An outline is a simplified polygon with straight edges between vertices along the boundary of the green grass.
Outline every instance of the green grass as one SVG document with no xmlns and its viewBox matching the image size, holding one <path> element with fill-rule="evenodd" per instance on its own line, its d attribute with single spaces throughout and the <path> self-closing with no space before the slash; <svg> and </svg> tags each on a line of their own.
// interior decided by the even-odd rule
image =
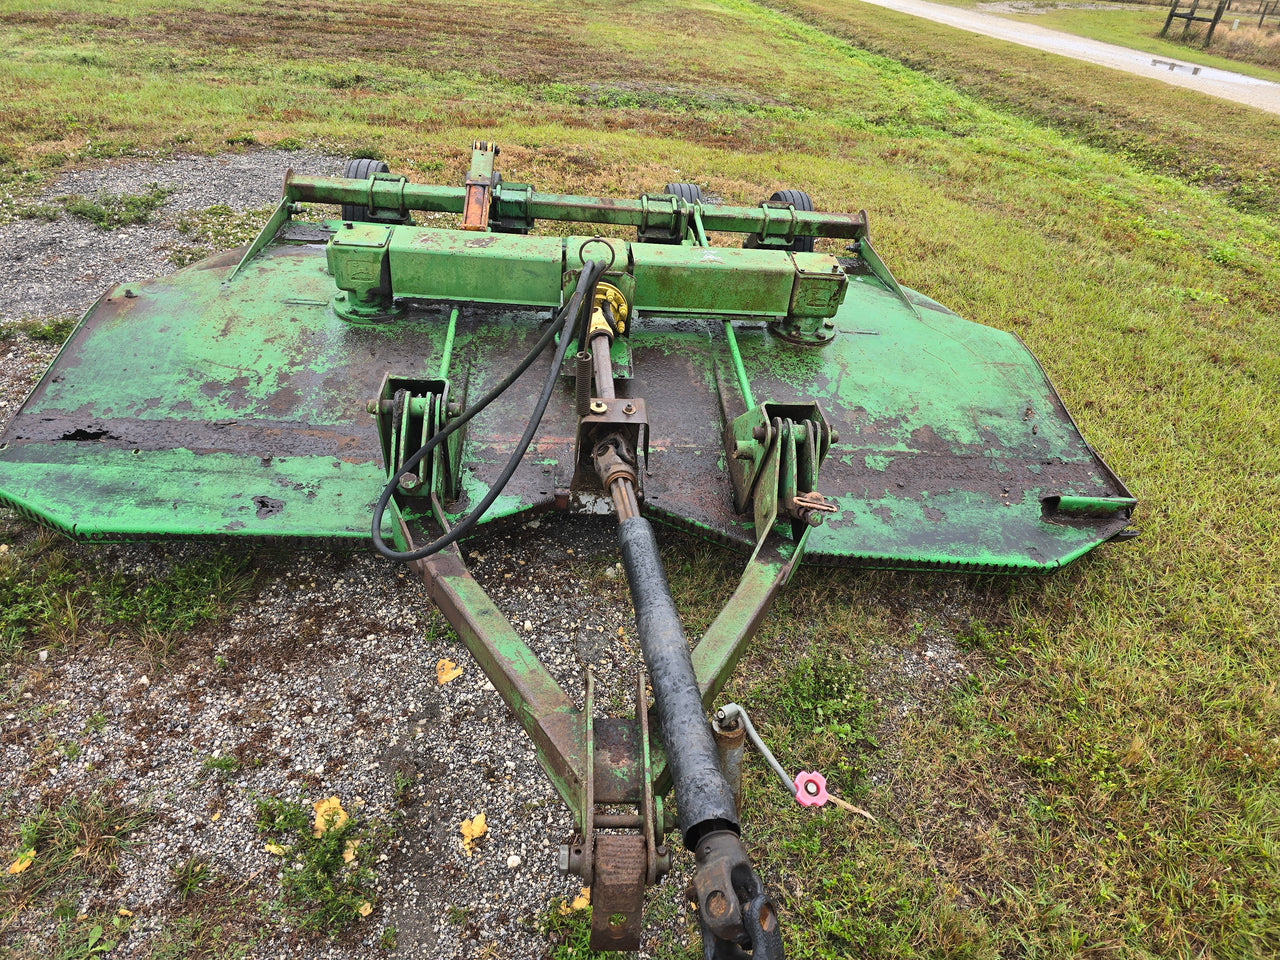
<svg viewBox="0 0 1280 960">
<path fill-rule="evenodd" d="M 362 821 L 357 812 L 314 837 L 311 807 L 301 801 L 265 797 L 257 800 L 256 825 L 261 836 L 282 847 L 282 897 L 285 911 L 303 929 L 335 936 L 347 926 L 360 920 L 378 900 L 377 878 L 372 866 L 387 837 L 387 826 Z"/>
<path fill-rule="evenodd" d="M 622 960 L 635 955 L 611 951 L 593 951 L 589 949 L 590 929 L 593 908 L 587 907 L 581 910 L 564 912 L 564 901 L 558 901 L 542 915 L 539 926 L 548 940 L 547 960 Z"/>
<path fill-rule="evenodd" d="M 225 916 L 226 911 L 211 907 L 191 915 L 175 917 L 156 937 L 150 955 L 153 960 L 240 960 L 250 955 L 253 943 L 260 935 L 255 932 L 246 939 L 239 939 L 249 933 L 243 927 Z"/>
<path fill-rule="evenodd" d="M 171 191 L 154 185 L 144 194 L 114 194 L 102 193 L 91 199 L 75 195 L 59 198 L 60 202 L 68 213 L 108 230 L 150 222 L 156 210 L 160 208 Z"/>
<path fill-rule="evenodd" d="M 61 346 L 73 331 L 78 321 L 77 317 L 70 314 L 41 318 L 0 324 L 0 343 L 13 338 L 14 334 L 21 333 L 38 342 L 56 346 Z"/>
<path fill-rule="evenodd" d="M 242 212 L 236 212 L 224 204 L 216 204 L 202 210 L 185 213 L 178 216 L 175 224 L 178 231 L 190 240 L 190 244 L 175 250 L 170 255 L 170 260 L 177 266 L 185 266 L 198 261 L 216 251 L 237 247 L 248 243 L 253 240 L 270 214 L 270 209 L 261 209 Z"/>
<path fill-rule="evenodd" d="M 170 872 L 170 877 L 179 900 L 185 901 L 200 889 L 201 885 L 210 878 L 209 865 L 207 861 L 192 855 L 174 866 Z"/>
<path fill-rule="evenodd" d="M 0 24 L 10 54 L 0 68 L 13 108 L 0 117 L 0 160 L 7 191 L 27 197 L 64 166 L 118 154 L 225 149 L 227 137 L 381 155 L 416 179 L 459 183 L 474 136 L 500 141 L 506 175 L 551 191 L 632 195 L 674 180 L 698 181 L 727 200 L 755 202 L 781 187 L 806 188 L 825 209 L 870 209 L 873 239 L 901 280 L 975 320 L 1018 333 L 1041 359 L 1085 435 L 1140 497 L 1138 542 L 1108 548 L 1045 581 L 800 571 L 725 695 L 744 704 L 788 768 L 825 769 L 837 793 L 873 811 L 876 823 L 794 805 L 754 757 L 749 761 L 743 835 L 780 897 L 789 956 L 1261 957 L 1280 952 L 1278 863 L 1280 533 L 1271 518 L 1280 474 L 1280 267 L 1280 121 L 1255 111 L 855 4 L 688 2 L 677 16 L 664 4 L 414 3 L 396 9 L 365 50 L 350 41 L 371 31 L 361 2 L 326 11 L 323 31 L 280 5 L 30 4 Z M 72 581 L 89 554 L 43 542 L 0 571 L 0 588 L 31 613 L 5 621 L 11 651 L 29 651 L 122 608 L 130 584 L 87 595 Z M 682 540 L 667 549 L 674 589 L 694 635 L 709 622 L 741 560 Z M 920 686 L 893 671 L 930 634 L 961 645 L 970 671 L 965 680 Z M 650 899 L 658 955 L 688 951 L 694 932 L 668 884 Z"/>
<path fill-rule="evenodd" d="M 398 943 L 398 932 L 396 927 L 391 925 L 384 927 L 379 937 L 378 944 L 379 948 L 385 952 L 392 953 L 397 949 Z"/>
<path fill-rule="evenodd" d="M 1158 37 L 1168 13 L 1168 5 L 1160 6 L 1136 6 L 1130 9 L 1052 9 L 1036 14 L 1001 14 L 1007 17 L 1080 36 L 1151 53 L 1155 57 L 1217 68 L 1280 83 L 1280 70 L 1212 52 L 1230 31 L 1231 20 L 1239 17 L 1243 25 L 1256 25 L 1258 16 L 1227 12 L 1215 33 L 1215 45 L 1209 50 L 1203 50 L 1203 33 L 1188 43 L 1179 42 L 1184 21 L 1174 20 L 1167 38 Z"/>
<path fill-rule="evenodd" d="M 180 562 L 158 574 L 138 568 L 131 571 L 101 569 L 95 551 L 63 541 L 54 534 L 42 533 L 32 539 L 20 536 L 27 526 L 0 514 L 0 610 L 0 664 L 11 672 L 27 651 L 46 647 L 74 650 L 86 645 L 126 644 L 154 663 L 162 663 L 177 651 L 183 636 L 198 624 L 218 619 L 250 588 L 253 578 L 248 557 L 213 553 L 194 560 Z"/>
<path fill-rule="evenodd" d="M 162 928 L 149 942 L 149 956 L 155 960 L 241 960 L 251 954 L 252 948 L 267 932 L 257 909 L 260 900 L 243 892 L 247 884 L 242 880 L 236 884 L 216 874 L 206 860 L 192 855 L 174 865 L 168 873 L 178 907 L 171 912 Z"/>
<path fill-rule="evenodd" d="M 50 954 L 51 960 L 89 960 L 109 954 L 117 945 L 128 928 L 128 922 L 117 916 L 107 920 L 105 925 L 92 919 L 63 921 L 58 925 Z"/>
<path fill-rule="evenodd" d="M 206 757 L 202 763 L 202 770 L 207 773 L 211 772 L 222 775 L 234 775 L 242 769 L 242 763 L 235 757 L 228 754 Z"/>
<path fill-rule="evenodd" d="M 1212 190 L 1225 198 L 1232 209 L 1275 217 L 1280 213 L 1280 171 L 1274 162 L 1274 146 L 1280 139 L 1280 117 L 1141 78 L 1127 78 L 1115 71 L 979 36 L 864 4 L 835 5 L 819 0 L 777 0 L 772 5 L 858 47 L 893 58 L 996 107 L 1061 132 L 1073 140 L 1104 150 L 1121 162 Z M 1104 184 L 1094 175 L 1088 176 L 1096 188 Z"/>
<path fill-rule="evenodd" d="M 124 803 L 112 789 L 105 788 L 99 791 L 75 793 L 62 799 L 46 798 L 34 815 L 20 823 L 10 863 L 30 860 L 26 869 L 5 874 L 0 881 L 0 928 L 9 926 L 35 900 L 48 897 L 74 900 L 87 884 L 120 874 L 122 857 L 131 844 L 131 836 L 150 820 L 148 813 Z"/>
</svg>

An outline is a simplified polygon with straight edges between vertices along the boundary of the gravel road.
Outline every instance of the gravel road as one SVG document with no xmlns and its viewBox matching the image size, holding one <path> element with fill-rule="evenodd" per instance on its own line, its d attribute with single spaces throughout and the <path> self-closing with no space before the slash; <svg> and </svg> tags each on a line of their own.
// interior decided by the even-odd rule
<svg viewBox="0 0 1280 960">
<path fill-rule="evenodd" d="M 1206 67 L 1193 74 L 1191 65 L 1177 62 L 1171 71 L 1167 59 L 1147 53 L 977 11 L 921 0 L 860 0 L 871 4 L 975 33 L 1131 73 L 1253 107 L 1267 112 L 1280 114 L 1280 84 L 1229 71 Z M 1007 4 L 991 5 L 1007 8 Z"/>
</svg>

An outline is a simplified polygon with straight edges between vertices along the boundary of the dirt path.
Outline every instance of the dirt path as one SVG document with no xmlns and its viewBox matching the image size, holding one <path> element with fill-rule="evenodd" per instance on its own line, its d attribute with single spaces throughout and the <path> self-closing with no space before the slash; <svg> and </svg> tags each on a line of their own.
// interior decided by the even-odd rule
<svg viewBox="0 0 1280 960">
<path fill-rule="evenodd" d="M 1253 107 L 1271 113 L 1280 114 L 1280 84 L 1210 67 L 1202 67 L 1193 75 L 1193 65 L 1178 62 L 1171 71 L 1168 60 L 1150 54 L 988 14 L 921 0 L 862 0 L 865 2 L 975 33 L 1154 79 Z"/>
</svg>

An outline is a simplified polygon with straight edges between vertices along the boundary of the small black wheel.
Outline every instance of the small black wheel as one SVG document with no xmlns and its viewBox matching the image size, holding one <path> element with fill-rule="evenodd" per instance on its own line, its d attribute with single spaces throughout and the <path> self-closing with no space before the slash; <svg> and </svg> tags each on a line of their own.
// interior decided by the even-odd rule
<svg viewBox="0 0 1280 960">
<path fill-rule="evenodd" d="M 663 193 L 676 196 L 691 204 L 702 202 L 702 197 L 701 190 L 699 185 L 690 183 L 668 183 L 665 187 Z"/>
<path fill-rule="evenodd" d="M 792 189 L 785 189 L 774 193 L 768 199 L 772 202 L 788 203 L 798 211 L 807 212 L 814 212 L 814 206 L 809 195 L 803 191 Z M 815 237 L 797 237 L 789 247 L 792 252 L 814 252 Z"/>
<path fill-rule="evenodd" d="M 367 158 L 355 158 L 347 161 L 343 173 L 344 177 L 354 179 L 367 179 L 375 173 L 390 173 L 389 167 L 384 161 Z M 373 222 L 366 206 L 353 204 L 341 204 L 341 216 L 344 221 L 363 222 Z"/>
</svg>

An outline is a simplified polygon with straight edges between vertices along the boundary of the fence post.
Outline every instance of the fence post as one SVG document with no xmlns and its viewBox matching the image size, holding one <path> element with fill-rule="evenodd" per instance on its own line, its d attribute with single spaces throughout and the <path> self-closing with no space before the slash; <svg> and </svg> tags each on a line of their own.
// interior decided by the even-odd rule
<svg viewBox="0 0 1280 960">
<path fill-rule="evenodd" d="M 1228 0 L 1219 0 L 1217 8 L 1211 23 L 1210 23 L 1206 38 L 1203 45 L 1204 50 L 1208 48 L 1211 42 L 1215 30 L 1227 6 Z"/>
</svg>

